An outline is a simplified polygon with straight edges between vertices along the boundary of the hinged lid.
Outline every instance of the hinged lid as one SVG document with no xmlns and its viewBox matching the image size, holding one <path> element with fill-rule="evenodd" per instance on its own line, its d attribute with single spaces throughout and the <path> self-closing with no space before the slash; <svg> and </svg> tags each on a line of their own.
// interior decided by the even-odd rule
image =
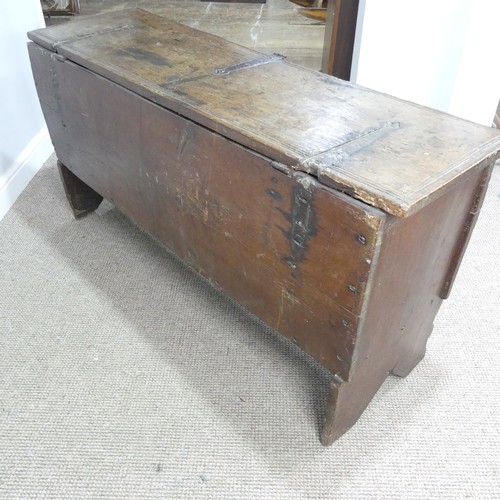
<svg viewBox="0 0 500 500">
<path fill-rule="evenodd" d="M 29 39 L 159 104 L 266 156 L 275 161 L 316 176 L 320 182 L 346 192 L 389 213 L 404 217 L 423 207 L 450 187 L 466 172 L 470 173 L 495 157 L 500 149 L 500 135 L 492 129 L 382 94 L 288 63 L 279 55 L 268 56 L 187 27 L 140 9 L 135 9 L 101 15 L 31 32 Z"/>
</svg>

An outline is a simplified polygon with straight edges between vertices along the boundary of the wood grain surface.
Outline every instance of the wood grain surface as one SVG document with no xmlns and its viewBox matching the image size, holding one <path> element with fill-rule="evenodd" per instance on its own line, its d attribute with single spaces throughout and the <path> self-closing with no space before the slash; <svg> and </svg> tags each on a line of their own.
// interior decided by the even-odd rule
<svg viewBox="0 0 500 500">
<path fill-rule="evenodd" d="M 127 88 L 241 144 L 299 171 L 311 173 L 322 183 L 347 192 L 352 196 L 392 214 L 403 217 L 415 212 L 451 188 L 462 174 L 480 168 L 497 156 L 500 148 L 500 135 L 494 130 L 338 80 L 332 77 L 290 64 L 278 57 L 267 56 L 179 24 L 141 9 L 136 9 L 101 16 L 30 33 L 32 40 L 106 77 Z"/>
<path fill-rule="evenodd" d="M 82 181 L 115 205 L 141 228 L 153 236 L 187 263 L 264 321 L 291 339 L 331 371 L 348 379 L 355 338 L 382 226 L 386 217 L 384 213 L 322 185 L 309 175 L 283 167 L 280 171 L 267 159 L 208 130 L 81 68 L 68 60 L 62 61 L 45 49 L 31 44 L 30 50 L 40 98 L 59 160 Z"/>
<path fill-rule="evenodd" d="M 457 248 L 464 250 L 463 232 L 469 225 L 470 213 L 480 209 L 486 186 L 485 179 L 489 178 L 493 164 L 469 177 L 465 177 L 452 189 L 414 215 L 403 219 L 392 217 L 385 226 L 368 300 L 358 332 L 350 380 L 346 381 L 336 377 L 332 379 L 329 404 L 321 439 L 324 445 L 330 445 L 350 428 L 355 423 L 390 373 L 403 377 L 408 375 L 424 356 L 428 338 L 432 332 L 434 319 L 443 300 L 442 289 L 450 273 L 456 271 L 455 253 Z"/>
<path fill-rule="evenodd" d="M 500 139 L 496 131 L 289 64 L 280 55 L 264 55 L 141 10 L 130 10 L 31 33 L 30 56 L 38 94 L 60 164 L 61 177 L 74 214 L 79 217 L 95 209 L 104 197 L 177 256 L 274 329 L 289 338 L 333 374 L 322 442 L 329 445 L 355 423 L 389 373 L 405 377 L 422 358 L 441 302 L 448 295 L 482 203 L 491 168 L 500 148 Z"/>
</svg>

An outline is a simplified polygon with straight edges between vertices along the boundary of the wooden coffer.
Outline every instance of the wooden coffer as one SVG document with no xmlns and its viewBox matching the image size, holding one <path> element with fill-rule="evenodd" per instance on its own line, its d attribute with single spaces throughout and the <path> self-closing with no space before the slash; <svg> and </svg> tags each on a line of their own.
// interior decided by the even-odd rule
<svg viewBox="0 0 500 500">
<path fill-rule="evenodd" d="M 137 8 L 90 18 L 29 33 L 29 50 L 40 101 L 59 161 L 61 176 L 70 205 L 77 217 L 96 209 L 103 197 L 214 284 L 284 336 L 290 339 L 333 374 L 321 442 L 329 445 L 355 423 L 389 373 L 405 377 L 421 359 L 441 301 L 447 297 L 478 214 L 492 168 L 500 147 L 500 137 L 494 130 L 382 94 L 286 62 L 281 55 L 264 55 Z"/>
</svg>

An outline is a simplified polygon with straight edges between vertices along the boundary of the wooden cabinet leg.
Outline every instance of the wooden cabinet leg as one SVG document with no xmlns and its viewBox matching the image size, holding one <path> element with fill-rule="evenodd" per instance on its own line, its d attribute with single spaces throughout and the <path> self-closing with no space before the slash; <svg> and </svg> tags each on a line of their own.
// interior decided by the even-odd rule
<svg viewBox="0 0 500 500">
<path fill-rule="evenodd" d="M 64 165 L 58 160 L 58 167 L 60 175 L 67 198 L 75 218 L 80 218 L 92 212 L 98 208 L 103 199 L 104 198 L 86 184 L 74 174 Z"/>
<path fill-rule="evenodd" d="M 411 373 L 411 372 L 425 356 L 427 341 L 433 329 L 433 324 L 432 324 L 426 328 L 422 327 L 420 335 L 415 338 L 408 339 L 402 346 L 402 352 L 394 367 L 392 368 L 391 373 L 396 376 L 401 377 L 405 377 Z"/>
<path fill-rule="evenodd" d="M 402 360 L 392 369 L 391 373 L 394 375 L 402 378 L 408 376 L 411 372 L 425 356 L 425 347 L 422 350 L 414 352 L 413 354 Z"/>
<path fill-rule="evenodd" d="M 410 329 L 407 335 L 403 336 L 398 343 L 393 344 L 393 348 L 386 348 L 383 353 L 375 353 L 367 356 L 357 368 L 350 381 L 345 381 L 335 375 L 330 384 L 330 390 L 328 399 L 324 426 L 321 437 L 322 445 L 329 446 L 354 425 L 384 382 L 390 373 L 400 377 L 406 377 L 425 355 L 427 341 L 433 329 L 432 319 L 425 325 L 418 324 L 418 328 Z M 414 334 L 410 334 L 412 329 Z"/>
<path fill-rule="evenodd" d="M 391 371 L 392 374 L 399 377 L 405 377 L 411 373 L 411 372 L 425 356 L 426 348 L 425 344 L 422 346 L 416 346 L 414 351 L 408 353 L 405 357 L 401 359 Z"/>
<path fill-rule="evenodd" d="M 325 446 L 329 446 L 349 429 L 353 424 L 346 419 L 345 411 L 342 411 L 342 386 L 347 383 L 335 378 L 330 383 L 330 390 L 328 398 L 324 424 L 321 435 L 321 443 Z"/>
<path fill-rule="evenodd" d="M 344 381 L 336 375 L 330 383 L 330 390 L 328 399 L 324 424 L 321 436 L 321 443 L 325 446 L 329 446 L 351 428 L 357 421 L 387 377 L 389 371 L 381 369 L 376 370 L 378 371 L 368 370 L 349 382 Z"/>
</svg>

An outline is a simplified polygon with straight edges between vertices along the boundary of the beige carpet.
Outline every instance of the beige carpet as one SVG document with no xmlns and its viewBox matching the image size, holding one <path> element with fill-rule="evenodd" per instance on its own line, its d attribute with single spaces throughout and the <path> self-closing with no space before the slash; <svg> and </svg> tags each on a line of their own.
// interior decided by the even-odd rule
<svg viewBox="0 0 500 500">
<path fill-rule="evenodd" d="M 321 447 L 318 437 L 327 377 L 294 348 L 204 282 L 132 225 L 109 204 L 78 223 L 71 217 L 52 157 L 0 224 L 0 498 L 267 499 L 375 499 L 500 498 L 500 168 L 496 168 L 485 206 L 454 289 L 438 316 L 426 358 L 407 379 L 390 378 L 355 428 L 329 449 Z"/>
</svg>

